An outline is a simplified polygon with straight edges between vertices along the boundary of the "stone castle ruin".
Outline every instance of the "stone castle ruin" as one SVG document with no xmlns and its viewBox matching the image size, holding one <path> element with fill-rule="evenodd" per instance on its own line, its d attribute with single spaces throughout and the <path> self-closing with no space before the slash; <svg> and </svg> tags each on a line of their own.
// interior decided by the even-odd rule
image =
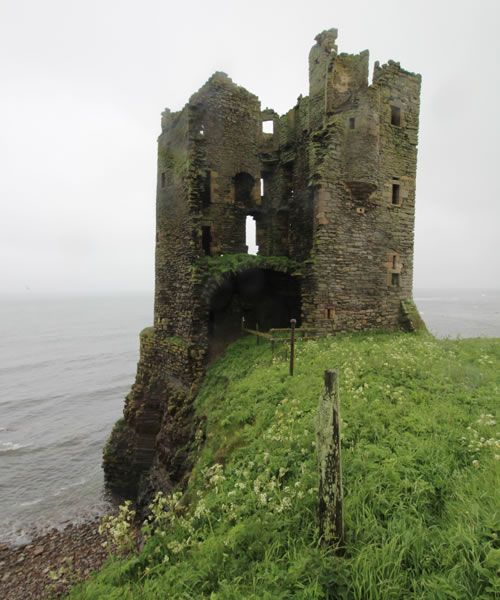
<svg viewBox="0 0 500 600">
<path fill-rule="evenodd" d="M 124 419 L 116 425 L 104 452 L 104 469 L 111 487 L 133 496 L 149 487 L 169 488 L 187 473 L 196 425 L 191 405 L 208 362 L 241 334 L 242 316 L 250 328 L 288 327 L 291 318 L 326 335 L 342 331 L 411 328 L 416 165 L 421 77 L 403 70 L 397 62 L 375 63 L 372 84 L 368 79 L 369 51 L 353 54 L 337 53 L 336 29 L 320 32 L 309 54 L 309 96 L 299 98 L 296 105 L 282 117 L 271 109 L 262 109 L 258 98 L 220 72 L 214 74 L 179 112 L 163 111 L 158 146 L 158 163 L 154 326 L 142 331 L 137 378 L 126 400 Z M 247 231 L 253 223 L 257 239 L 249 241 Z M 257 245 L 258 255 L 248 254 Z"/>
</svg>

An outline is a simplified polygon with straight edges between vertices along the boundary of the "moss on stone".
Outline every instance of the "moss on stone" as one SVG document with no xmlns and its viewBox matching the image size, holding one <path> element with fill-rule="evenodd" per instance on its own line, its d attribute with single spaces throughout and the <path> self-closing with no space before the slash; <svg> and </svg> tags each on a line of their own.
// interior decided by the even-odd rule
<svg viewBox="0 0 500 600">
<path fill-rule="evenodd" d="M 143 329 L 140 333 L 140 338 L 144 340 L 152 340 L 154 336 L 154 328 L 155 327 L 151 326 Z"/>
<path fill-rule="evenodd" d="M 244 254 L 226 254 L 216 257 L 207 256 L 199 259 L 195 266 L 195 271 L 201 274 L 203 279 L 209 279 L 220 280 L 229 274 L 235 274 L 250 268 L 272 269 L 272 270 L 299 276 L 298 270 L 302 264 L 285 256 L 264 256 Z"/>
<path fill-rule="evenodd" d="M 409 299 L 401 301 L 401 307 L 403 326 L 410 331 L 422 333 L 428 333 L 428 330 L 413 300 Z"/>
<path fill-rule="evenodd" d="M 169 337 L 163 338 L 164 343 L 175 346 L 184 348 L 188 346 L 188 342 L 185 340 L 177 336 L 171 336 Z"/>
</svg>

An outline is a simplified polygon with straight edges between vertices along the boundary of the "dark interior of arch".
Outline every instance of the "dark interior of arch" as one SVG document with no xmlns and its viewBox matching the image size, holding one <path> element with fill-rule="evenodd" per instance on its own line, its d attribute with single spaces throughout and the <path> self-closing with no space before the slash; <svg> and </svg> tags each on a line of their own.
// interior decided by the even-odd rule
<svg viewBox="0 0 500 600">
<path fill-rule="evenodd" d="M 223 352 L 227 345 L 241 336 L 241 321 L 244 316 L 246 328 L 267 331 L 272 328 L 290 327 L 290 319 L 295 318 L 299 327 L 301 321 L 300 280 L 288 274 L 266 269 L 253 268 L 228 277 L 216 290 L 212 296 L 209 311 L 209 360 L 213 360 Z"/>
</svg>

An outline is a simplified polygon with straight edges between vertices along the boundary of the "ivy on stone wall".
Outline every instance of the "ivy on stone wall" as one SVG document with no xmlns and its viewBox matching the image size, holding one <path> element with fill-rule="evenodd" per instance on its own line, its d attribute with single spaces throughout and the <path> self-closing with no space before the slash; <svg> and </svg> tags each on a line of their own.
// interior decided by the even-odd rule
<svg viewBox="0 0 500 600">
<path fill-rule="evenodd" d="M 219 256 L 206 256 L 201 258 L 195 263 L 194 270 L 200 275 L 202 279 L 220 281 L 226 276 L 230 274 L 235 274 L 250 268 L 272 269 L 272 270 L 290 274 L 294 276 L 299 276 L 301 263 L 284 256 L 264 256 L 244 254 L 226 254 Z"/>
</svg>

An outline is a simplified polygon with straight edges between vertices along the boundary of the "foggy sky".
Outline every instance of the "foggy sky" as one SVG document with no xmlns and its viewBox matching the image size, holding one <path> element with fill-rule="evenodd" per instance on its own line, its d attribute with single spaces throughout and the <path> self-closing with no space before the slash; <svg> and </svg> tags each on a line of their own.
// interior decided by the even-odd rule
<svg viewBox="0 0 500 600">
<path fill-rule="evenodd" d="M 500 91 L 500 1 L 426 0 L 309 1 L 281 0 L 212 0 L 180 2 L 149 0 L 0 0 L 0 293 L 89 293 L 151 290 L 154 283 L 154 218 L 156 175 L 156 139 L 160 132 L 160 112 L 166 107 L 178 111 L 216 69 L 228 73 L 233 80 L 259 96 L 263 107 L 270 106 L 282 114 L 294 105 L 298 94 L 308 94 L 308 53 L 317 32 L 337 26 L 339 52 L 370 51 L 370 63 L 392 59 L 423 77 L 417 185 L 414 288 L 500 288 L 500 258 L 498 250 L 500 161 L 498 156 Z"/>
</svg>

